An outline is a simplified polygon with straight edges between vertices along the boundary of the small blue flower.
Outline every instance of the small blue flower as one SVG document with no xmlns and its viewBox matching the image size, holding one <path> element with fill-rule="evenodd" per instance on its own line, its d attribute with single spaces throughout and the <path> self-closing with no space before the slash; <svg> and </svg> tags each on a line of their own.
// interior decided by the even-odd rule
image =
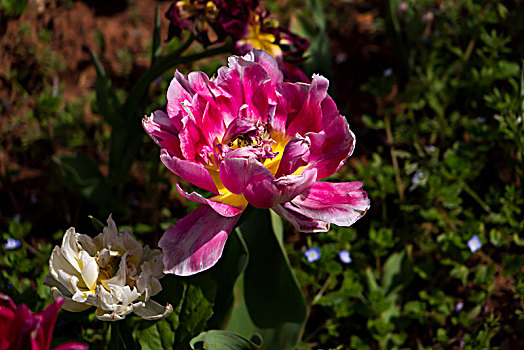
<svg viewBox="0 0 524 350">
<path fill-rule="evenodd" d="M 339 258 L 343 263 L 348 264 L 352 262 L 352 260 L 350 256 L 350 252 L 347 250 L 343 250 L 339 252 Z"/>
<path fill-rule="evenodd" d="M 413 176 L 411 181 L 413 185 L 415 185 L 421 181 L 424 177 L 425 176 L 422 170 L 417 170 Z"/>
<path fill-rule="evenodd" d="M 393 74 L 393 70 L 392 68 L 388 68 L 384 70 L 383 75 L 386 76 L 391 76 Z"/>
<path fill-rule="evenodd" d="M 12 238 L 8 238 L 7 241 L 8 242 L 4 244 L 5 249 L 9 250 L 13 250 L 18 248 L 21 246 L 21 242 L 17 240 Z"/>
<path fill-rule="evenodd" d="M 314 247 L 305 251 L 305 253 L 304 253 L 309 263 L 316 261 L 320 259 L 321 255 L 320 251 L 318 247 Z"/>
<path fill-rule="evenodd" d="M 474 235 L 467 243 L 468 246 L 471 252 L 474 253 L 479 250 L 482 246 L 482 245 L 477 235 Z"/>
<path fill-rule="evenodd" d="M 461 312 L 464 306 L 463 302 L 458 302 L 455 306 L 455 310 L 457 313 Z"/>
<path fill-rule="evenodd" d="M 429 145 L 425 147 L 425 150 L 430 153 L 435 152 L 436 148 L 434 145 Z"/>
</svg>

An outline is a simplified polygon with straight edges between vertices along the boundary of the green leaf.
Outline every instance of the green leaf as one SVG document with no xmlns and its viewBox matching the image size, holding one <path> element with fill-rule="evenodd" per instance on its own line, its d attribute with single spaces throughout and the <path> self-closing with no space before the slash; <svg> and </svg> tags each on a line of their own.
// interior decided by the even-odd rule
<svg viewBox="0 0 524 350">
<path fill-rule="evenodd" d="M 166 320 L 160 320 L 160 321 L 153 323 L 148 327 L 144 329 L 138 330 L 137 337 L 139 342 L 142 350 L 169 349 L 173 347 L 174 342 L 175 338 L 175 334 L 171 327 L 170 323 Z"/>
<path fill-rule="evenodd" d="M 380 289 L 379 287 L 376 279 L 371 268 L 369 267 L 367 267 L 365 273 L 366 279 L 370 293 L 374 292 Z"/>
<path fill-rule="evenodd" d="M 216 286 L 210 276 L 209 272 L 207 271 L 192 277 L 183 277 L 172 275 L 165 276 L 161 281 L 163 289 L 161 293 L 154 297 L 155 301 L 164 304 L 168 302 L 173 306 L 173 313 L 164 320 L 168 323 L 166 324 L 159 320 L 155 325 L 156 329 L 145 331 L 155 335 L 157 331 L 162 341 L 162 348 L 170 348 L 186 350 L 191 339 L 204 330 L 206 323 L 211 317 L 213 313 L 213 306 L 216 294 Z M 141 334 L 145 329 L 137 331 L 138 340 L 141 338 Z M 150 347 L 157 343 L 148 342 Z"/>
<path fill-rule="evenodd" d="M 96 99 L 99 112 L 104 118 L 109 123 L 113 126 L 120 124 L 121 126 L 123 123 L 123 119 L 119 113 L 120 109 L 120 102 L 115 93 L 115 90 L 110 79 L 108 78 L 104 68 L 98 56 L 95 52 L 91 51 L 91 55 L 94 63 L 97 74 L 95 83 L 96 89 Z"/>
<path fill-rule="evenodd" d="M 112 189 L 102 174 L 99 170 L 97 165 L 86 156 L 82 154 L 76 155 L 57 155 L 52 158 L 55 165 L 54 169 L 57 175 L 61 178 L 61 182 L 67 186 L 72 192 L 77 193 L 96 205 L 100 213 L 107 213 L 112 203 Z"/>
<path fill-rule="evenodd" d="M 212 330 L 213 331 L 204 332 L 191 340 L 190 344 L 192 349 L 221 350 L 256 350 L 261 348 L 262 340 L 260 336 L 256 334 L 249 340 L 235 333 L 229 332 L 228 331 Z"/>
<path fill-rule="evenodd" d="M 207 328 L 212 329 L 222 329 L 226 327 L 230 317 L 234 299 L 233 289 L 236 282 L 241 273 L 245 270 L 248 262 L 248 252 L 247 247 L 239 232 L 235 230 L 228 237 L 222 256 L 214 267 L 208 270 L 217 286 L 215 305 L 213 309 L 213 316 L 207 324 Z"/>
<path fill-rule="evenodd" d="M 99 220 L 93 216 L 91 215 L 89 215 L 89 217 L 91 220 L 94 227 L 97 232 L 102 232 L 105 225 Z"/>
<path fill-rule="evenodd" d="M 273 231 L 278 239 L 281 245 L 283 245 L 283 231 L 284 231 L 281 217 L 272 210 L 270 210 L 271 222 Z"/>
<path fill-rule="evenodd" d="M 385 292 L 389 291 L 393 287 L 395 286 L 398 278 L 402 272 L 402 265 L 404 258 L 406 252 L 403 251 L 399 253 L 394 253 L 389 257 L 384 265 L 384 271 L 382 279 L 382 286 Z"/>
<path fill-rule="evenodd" d="M 230 322 L 226 329 L 246 337 L 256 333 L 260 334 L 264 341 L 264 347 L 268 349 L 294 349 L 300 337 L 306 317 L 307 309 L 301 290 L 291 268 L 283 247 L 272 230 L 271 220 L 268 210 L 254 209 L 251 214 L 238 229 L 242 234 L 249 251 L 249 261 L 246 269 L 239 279 L 235 286 L 235 304 Z"/>
<path fill-rule="evenodd" d="M 151 65 L 155 62 L 156 58 L 160 56 L 161 50 L 161 38 L 160 33 L 161 27 L 161 23 L 160 19 L 158 6 L 156 6 L 155 13 L 154 26 L 153 33 L 152 46 L 152 50 Z"/>
</svg>

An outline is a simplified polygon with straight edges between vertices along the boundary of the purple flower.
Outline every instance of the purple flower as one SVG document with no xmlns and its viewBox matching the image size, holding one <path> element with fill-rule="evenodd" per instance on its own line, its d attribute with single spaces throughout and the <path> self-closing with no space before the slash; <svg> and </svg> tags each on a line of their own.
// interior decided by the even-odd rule
<svg viewBox="0 0 524 350">
<path fill-rule="evenodd" d="M 419 170 L 417 170 L 412 177 L 411 181 L 413 185 L 415 185 L 419 183 L 424 177 L 424 175 L 423 171 Z"/>
<path fill-rule="evenodd" d="M 429 145 L 425 147 L 425 150 L 430 153 L 435 152 L 436 148 L 434 145 Z"/>
<path fill-rule="evenodd" d="M 310 44 L 309 40 L 291 32 L 288 28 L 279 25 L 278 21 L 269 18 L 271 14 L 267 11 L 252 11 L 242 37 L 237 40 L 235 46 L 235 53 L 242 55 L 253 49 L 263 50 L 271 54 L 277 61 L 287 81 L 297 81 L 310 82 L 308 78 L 294 65 L 304 60 L 304 55 Z"/>
<path fill-rule="evenodd" d="M 320 251 L 318 247 L 316 247 L 306 250 L 304 254 L 305 254 L 307 260 L 311 263 L 319 260 L 321 256 L 321 255 Z"/>
<path fill-rule="evenodd" d="M 468 246 L 471 252 L 474 253 L 479 250 L 482 246 L 482 245 L 477 235 L 474 235 L 467 243 Z"/>
<path fill-rule="evenodd" d="M 338 255 L 342 263 L 348 264 L 352 262 L 352 260 L 350 256 L 350 252 L 347 250 L 341 250 Z"/>
<path fill-rule="evenodd" d="M 21 246 L 21 242 L 18 240 L 12 238 L 8 238 L 7 241 L 8 242 L 4 244 L 5 249 L 9 250 L 13 250 L 18 248 Z"/>
<path fill-rule="evenodd" d="M 457 313 L 461 312 L 464 306 L 463 302 L 458 302 L 455 306 L 455 310 Z"/>
<path fill-rule="evenodd" d="M 258 0 L 178 0 L 173 3 L 168 10 L 165 15 L 170 22 L 168 38 L 176 37 L 180 36 L 182 30 L 190 30 L 199 42 L 206 46 L 224 41 L 228 35 L 236 39 L 240 38 L 244 33 L 251 11 L 255 10 L 258 5 Z"/>
<path fill-rule="evenodd" d="M 64 297 L 50 304 L 43 312 L 33 314 L 29 308 L 23 304 L 18 306 L 6 295 L 0 293 L 0 349 L 21 349 L 46 350 L 50 348 L 51 341 L 54 325 L 61 307 L 64 302 Z M 89 348 L 86 344 L 75 342 L 71 342 L 60 345 L 57 349 L 84 350 Z"/>
<path fill-rule="evenodd" d="M 331 224 L 350 226 L 366 213 L 370 203 L 360 181 L 335 183 L 317 181 L 333 175 L 353 152 L 355 139 L 345 117 L 340 114 L 334 102 L 327 93 L 329 81 L 322 76 L 314 75 L 311 84 L 283 82 L 283 75 L 275 59 L 264 51 L 254 50 L 242 57 L 234 56 L 229 58 L 229 66 L 219 68 L 216 78 L 210 79 L 202 72 L 193 72 L 186 77 L 177 71 L 167 93 L 167 114 L 158 110 L 143 121 L 145 130 L 161 148 L 161 161 L 176 175 L 213 194 L 209 199 L 195 192 L 189 194 L 176 185 L 181 195 L 202 205 L 168 229 L 158 243 L 164 254 L 165 273 L 191 275 L 212 267 L 221 256 L 226 239 L 248 204 L 260 208 L 271 209 L 290 222 L 301 232 L 327 232 Z"/>
</svg>

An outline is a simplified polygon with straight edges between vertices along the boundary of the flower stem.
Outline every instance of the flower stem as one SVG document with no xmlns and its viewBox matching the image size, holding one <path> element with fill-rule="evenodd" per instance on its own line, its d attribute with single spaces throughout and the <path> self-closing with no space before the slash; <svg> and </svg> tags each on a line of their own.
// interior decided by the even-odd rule
<svg viewBox="0 0 524 350">
<path fill-rule="evenodd" d="M 311 303 L 312 306 L 317 304 L 327 289 L 333 277 L 333 273 L 330 273 L 325 282 L 318 293 L 316 294 Z"/>
<path fill-rule="evenodd" d="M 153 81 L 163 73 L 172 67 L 196 61 L 205 58 L 214 56 L 220 54 L 231 52 L 232 48 L 232 45 L 228 43 L 219 47 L 198 53 L 185 56 L 180 56 L 190 45 L 194 41 L 191 37 L 180 49 L 166 56 L 156 59 L 155 61 L 150 67 L 140 78 L 131 91 L 122 109 L 122 114 L 124 117 L 136 117 L 135 112 L 139 103 Z"/>
<path fill-rule="evenodd" d="M 115 321 L 110 324 L 110 328 L 111 336 L 110 340 L 109 349 L 114 350 L 118 350 L 123 349 L 120 337 L 120 322 L 122 321 Z"/>
<path fill-rule="evenodd" d="M 395 178 L 396 180 L 398 193 L 400 201 L 403 201 L 403 185 L 401 181 L 399 167 L 396 155 L 396 151 L 394 145 L 394 140 L 391 128 L 391 124 L 390 119 L 389 112 L 386 112 L 384 118 L 385 116 L 384 122 L 386 131 L 387 141 L 389 145 L 390 149 L 390 154 L 392 159 L 392 163 L 395 173 Z"/>
</svg>

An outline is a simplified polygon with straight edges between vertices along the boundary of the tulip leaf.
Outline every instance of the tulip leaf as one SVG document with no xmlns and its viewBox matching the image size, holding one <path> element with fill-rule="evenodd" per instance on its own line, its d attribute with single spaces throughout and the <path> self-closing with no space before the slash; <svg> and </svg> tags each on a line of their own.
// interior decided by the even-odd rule
<svg viewBox="0 0 524 350">
<path fill-rule="evenodd" d="M 222 256 L 214 267 L 208 270 L 217 285 L 217 289 L 215 303 L 213 310 L 213 316 L 207 324 L 207 328 L 214 329 L 221 329 L 225 328 L 229 320 L 234 300 L 233 289 L 236 282 L 239 276 L 246 268 L 248 260 L 248 253 L 246 244 L 240 235 L 237 231 L 232 231 L 228 238 Z"/>
<path fill-rule="evenodd" d="M 209 350 L 256 350 L 261 348 L 262 340 L 260 336 L 256 334 L 249 340 L 235 333 L 226 331 L 212 330 L 213 331 L 203 332 L 190 341 L 191 349 L 196 350 L 204 349 Z"/>
<path fill-rule="evenodd" d="M 156 322 L 141 322 L 149 327 L 137 330 L 137 338 L 142 350 L 170 349 L 173 348 L 175 337 L 175 333 L 173 330 L 169 321 L 164 319 Z"/>
<path fill-rule="evenodd" d="M 270 215 L 268 210 L 254 209 L 248 217 L 237 230 L 241 232 L 249 251 L 249 259 L 246 269 L 235 285 L 235 304 L 227 330 L 248 337 L 256 333 L 262 336 L 265 349 L 294 349 L 300 337 L 306 317 L 307 311 L 305 301 L 300 288 L 291 268 L 283 247 L 273 231 Z"/>
<path fill-rule="evenodd" d="M 191 339 L 196 335 L 203 331 L 206 323 L 213 314 L 212 308 L 214 303 L 216 292 L 216 286 L 208 274 L 205 273 L 194 276 L 188 277 L 181 277 L 173 275 L 168 275 L 161 280 L 163 291 L 152 298 L 162 304 L 169 302 L 173 307 L 173 313 L 166 319 L 154 322 L 145 322 L 149 327 L 137 330 L 137 338 L 143 346 L 147 345 L 151 349 L 162 349 L 169 348 L 186 350 Z M 161 339 L 161 347 L 158 347 L 159 343 L 157 339 Z"/>
<path fill-rule="evenodd" d="M 98 55 L 93 51 L 91 51 L 92 59 L 97 73 L 95 85 L 96 85 L 96 99 L 98 111 L 104 118 L 109 123 L 113 126 L 123 124 L 123 120 L 119 112 L 121 105 L 111 81 L 107 75 Z"/>
<path fill-rule="evenodd" d="M 151 65 L 155 62 L 156 58 L 160 56 L 161 50 L 161 36 L 160 32 L 161 28 L 161 23 L 160 19 L 158 5 L 155 10 L 154 28 L 153 31 L 152 50 Z"/>
</svg>

